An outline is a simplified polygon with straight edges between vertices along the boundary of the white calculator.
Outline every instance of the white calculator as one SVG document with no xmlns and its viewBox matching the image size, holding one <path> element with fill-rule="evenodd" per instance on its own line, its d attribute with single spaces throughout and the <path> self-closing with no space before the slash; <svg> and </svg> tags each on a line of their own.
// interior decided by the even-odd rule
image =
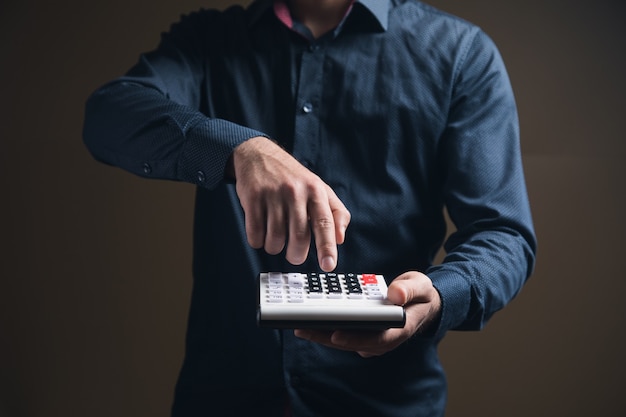
<svg viewBox="0 0 626 417">
<path fill-rule="evenodd" d="M 390 303 L 387 299 L 387 285 L 382 275 L 363 273 L 300 273 L 264 272 L 259 275 L 258 325 L 262 327 L 284 328 L 351 329 L 382 329 L 403 327 L 405 323 L 405 311 L 403 307 Z"/>
</svg>

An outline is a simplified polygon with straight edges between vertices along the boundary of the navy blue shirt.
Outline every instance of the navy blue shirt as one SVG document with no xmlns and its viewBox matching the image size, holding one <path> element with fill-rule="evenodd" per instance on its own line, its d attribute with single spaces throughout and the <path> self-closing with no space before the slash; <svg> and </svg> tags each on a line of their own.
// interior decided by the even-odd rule
<svg viewBox="0 0 626 417">
<path fill-rule="evenodd" d="M 185 358 L 176 390 L 174 416 L 201 416 L 222 408 L 220 415 L 282 415 L 287 400 L 296 416 L 435 416 L 443 414 L 446 397 L 445 377 L 437 356 L 437 344 L 450 329 L 478 330 L 519 292 L 534 266 L 535 238 L 523 175 L 515 101 L 505 67 L 494 43 L 478 27 L 414 0 L 358 0 L 336 30 L 316 40 L 286 26 L 274 13 L 271 1 L 257 1 L 247 8 L 236 6 L 223 11 L 203 10 L 186 15 L 125 75 L 98 89 L 87 102 L 84 129 L 85 143 L 96 159 L 145 177 L 190 182 L 197 185 L 194 238 L 194 279 Z M 381 357 L 364 359 L 355 353 L 334 350 L 294 337 L 292 332 L 257 328 L 255 280 L 260 271 L 317 271 L 314 247 L 304 266 L 289 266 L 283 255 L 271 256 L 247 246 L 243 215 L 233 183 L 225 178 L 225 166 L 235 146 L 259 134 L 274 139 L 331 186 L 353 216 L 343 245 L 339 246 L 338 271 L 382 273 L 389 279 L 411 269 L 426 272 L 442 297 L 442 314 L 435 327 Z M 433 266 L 433 260 L 446 235 L 444 206 L 457 229 L 445 243 L 445 262 Z"/>
</svg>

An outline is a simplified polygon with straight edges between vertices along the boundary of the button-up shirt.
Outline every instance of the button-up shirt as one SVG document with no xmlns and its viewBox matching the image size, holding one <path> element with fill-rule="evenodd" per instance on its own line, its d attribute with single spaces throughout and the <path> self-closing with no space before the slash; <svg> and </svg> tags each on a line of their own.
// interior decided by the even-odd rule
<svg viewBox="0 0 626 417">
<path fill-rule="evenodd" d="M 296 416 L 434 416 L 443 414 L 446 395 L 445 375 L 437 356 L 437 344 L 450 329 L 478 330 L 519 292 L 534 267 L 535 239 L 522 167 L 516 106 L 505 66 L 492 40 L 476 26 L 414 0 L 357 0 L 336 30 L 315 39 L 277 16 L 271 1 L 257 1 L 248 7 L 233 6 L 225 10 L 203 10 L 186 15 L 165 34 L 155 50 L 144 54 L 127 74 L 99 88 L 87 101 L 84 140 L 96 159 L 144 177 L 189 182 L 197 185 L 194 233 L 193 288 L 184 362 L 177 386 L 174 416 L 201 416 L 221 408 L 223 415 L 281 415 L 287 402 Z M 257 275 L 263 271 L 317 271 L 314 245 L 305 265 L 289 265 L 282 254 L 273 256 L 247 246 L 243 213 L 233 183 L 225 178 L 225 166 L 235 147 L 255 135 L 273 139 L 333 188 L 353 216 L 343 245 L 339 246 L 338 271 L 380 273 L 390 280 L 404 271 L 417 270 L 427 274 L 442 298 L 441 320 L 427 333 L 419 334 L 384 356 L 365 359 L 355 353 L 335 350 L 293 337 L 293 332 L 257 327 Z M 444 208 L 456 228 L 445 243 L 446 259 L 436 266 L 432 263 L 447 234 Z"/>
</svg>

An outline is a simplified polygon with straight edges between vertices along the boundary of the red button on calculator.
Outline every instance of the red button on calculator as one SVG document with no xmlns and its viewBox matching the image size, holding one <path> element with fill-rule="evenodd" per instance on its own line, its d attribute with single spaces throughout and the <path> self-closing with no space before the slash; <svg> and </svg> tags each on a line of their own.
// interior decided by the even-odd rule
<svg viewBox="0 0 626 417">
<path fill-rule="evenodd" d="M 365 285 L 372 284 L 378 284 L 378 281 L 375 274 L 362 274 L 362 280 Z"/>
</svg>

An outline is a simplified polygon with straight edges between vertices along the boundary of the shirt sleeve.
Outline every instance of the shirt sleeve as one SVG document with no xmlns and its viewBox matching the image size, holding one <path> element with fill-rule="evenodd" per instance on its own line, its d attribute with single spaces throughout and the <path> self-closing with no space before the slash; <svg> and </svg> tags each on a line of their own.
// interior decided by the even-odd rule
<svg viewBox="0 0 626 417">
<path fill-rule="evenodd" d="M 493 314 L 502 308 L 518 294 L 534 267 L 536 243 L 522 165 L 518 117 L 513 93 L 503 61 L 493 42 L 482 32 L 477 30 L 458 61 L 447 125 L 442 141 L 444 168 L 444 199 L 450 217 L 456 228 L 445 244 L 446 255 L 442 264 L 431 267 L 427 272 L 442 297 L 442 311 L 438 331 L 441 336 L 448 329 L 475 330 L 482 328 Z"/>
<path fill-rule="evenodd" d="M 186 15 L 166 33 L 155 51 L 141 55 L 138 63 L 125 75 L 99 88 L 87 100 L 83 130 L 83 139 L 88 149 L 97 160 L 145 177 L 189 182 L 211 189 L 224 179 L 225 166 L 234 148 L 245 140 L 257 136 L 268 136 L 261 132 L 221 119 L 207 117 L 201 110 L 203 89 L 207 84 L 205 80 L 208 56 L 217 57 L 220 53 L 210 49 L 213 45 L 219 49 L 220 23 L 218 12 L 205 12 Z"/>
</svg>

